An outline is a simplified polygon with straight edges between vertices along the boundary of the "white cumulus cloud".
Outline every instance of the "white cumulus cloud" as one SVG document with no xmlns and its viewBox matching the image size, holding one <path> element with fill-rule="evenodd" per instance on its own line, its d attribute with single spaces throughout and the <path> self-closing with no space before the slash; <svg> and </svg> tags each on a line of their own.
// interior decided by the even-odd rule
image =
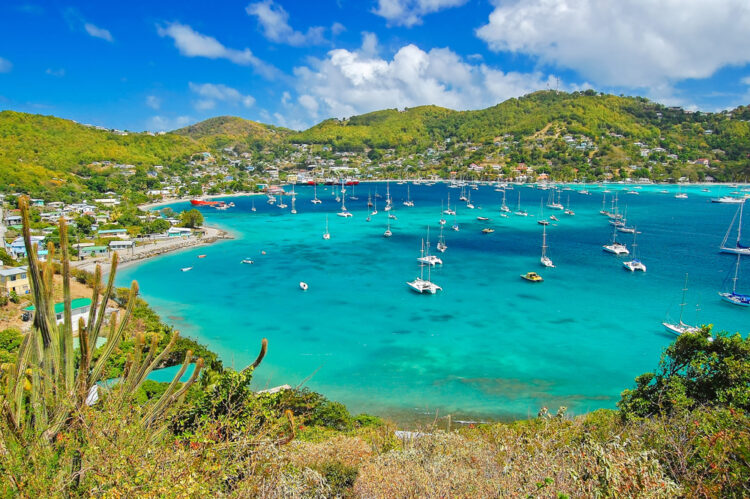
<svg viewBox="0 0 750 499">
<path fill-rule="evenodd" d="M 109 30 L 95 26 L 94 24 L 88 22 L 83 25 L 85 30 L 90 36 L 106 40 L 106 41 L 113 42 L 113 38 Z"/>
<path fill-rule="evenodd" d="M 204 57 L 212 59 L 225 59 L 238 65 L 251 66 L 268 79 L 275 77 L 278 71 L 255 56 L 249 48 L 241 50 L 227 48 L 216 39 L 212 37 L 195 31 L 190 26 L 175 22 L 162 26 L 158 26 L 157 31 L 160 36 L 172 38 L 178 51 L 183 55 L 189 57 Z"/>
<path fill-rule="evenodd" d="M 377 6 L 372 12 L 386 19 L 389 25 L 403 26 L 410 27 L 422 23 L 422 17 L 428 14 L 436 12 L 448 8 L 456 7 L 464 4 L 469 0 L 378 0 Z"/>
<path fill-rule="evenodd" d="M 160 115 L 155 115 L 147 120 L 147 129 L 153 131 L 169 131 L 184 127 L 191 123 L 192 118 L 188 116 L 184 116 L 168 117 Z"/>
<path fill-rule="evenodd" d="M 233 88 L 222 84 L 214 84 L 210 83 L 198 84 L 190 82 L 189 87 L 191 91 L 201 98 L 194 103 L 196 110 L 209 110 L 215 107 L 217 102 L 222 102 L 234 105 L 241 105 L 247 108 L 252 107 L 256 100 L 250 95 L 245 95 Z"/>
<path fill-rule="evenodd" d="M 666 86 L 684 79 L 709 77 L 722 67 L 749 63 L 748 36 L 750 32 L 750 3 L 744 0 L 493 0 L 495 6 L 487 24 L 477 29 L 477 35 L 494 50 L 526 54 L 537 58 L 542 63 L 574 70 L 597 85 L 632 87 Z"/>
<path fill-rule="evenodd" d="M 431 104 L 458 110 L 485 108 L 504 100 L 555 85 L 555 77 L 537 72 L 528 73 L 508 72 L 482 64 L 471 64 L 448 48 L 436 48 L 427 52 L 412 44 L 401 47 L 390 60 L 379 56 L 375 35 L 367 34 L 364 38 L 362 48 L 355 51 L 337 49 L 330 51 L 325 59 L 312 61 L 310 65 L 295 68 L 299 105 L 313 118 L 319 111 L 326 116 L 344 117 L 385 108 L 400 108 Z"/>
<path fill-rule="evenodd" d="M 13 64 L 8 60 L 1 57 L 0 58 L 0 73 L 7 73 L 11 71 L 13 66 Z"/>
<path fill-rule="evenodd" d="M 263 0 L 263 1 L 252 3 L 246 7 L 247 14 L 256 17 L 265 37 L 270 40 L 277 43 L 282 43 L 294 46 L 313 45 L 325 43 L 325 39 L 323 35 L 325 28 L 318 26 L 308 28 L 306 33 L 295 30 L 288 24 L 289 15 L 283 7 L 272 0 Z"/>
</svg>

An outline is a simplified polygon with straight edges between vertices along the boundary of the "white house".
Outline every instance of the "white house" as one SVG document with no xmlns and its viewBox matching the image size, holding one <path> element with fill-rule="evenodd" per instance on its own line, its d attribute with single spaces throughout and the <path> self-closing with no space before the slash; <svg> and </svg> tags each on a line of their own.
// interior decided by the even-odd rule
<svg viewBox="0 0 750 499">
<path fill-rule="evenodd" d="M 92 302 L 91 298 L 76 298 L 71 301 L 71 315 L 73 331 L 78 331 L 79 319 L 83 318 L 84 325 L 88 322 L 89 312 Z M 63 323 L 64 319 L 64 302 L 54 304 L 54 311 L 56 318 L 56 323 L 59 324 Z M 35 310 L 34 304 L 22 309 L 26 312 L 33 313 Z"/>
<path fill-rule="evenodd" d="M 19 236 L 11 243 L 9 247 L 9 251 L 14 258 L 20 258 L 26 256 L 26 250 L 23 238 Z M 39 245 L 40 252 L 43 248 L 43 241 L 45 240 L 45 236 L 30 236 L 32 247 L 35 243 Z"/>
<path fill-rule="evenodd" d="M 135 242 L 131 240 L 114 240 L 109 243 L 109 249 L 112 251 L 133 250 L 135 246 Z"/>
<path fill-rule="evenodd" d="M 180 227 L 170 227 L 166 233 L 168 237 L 186 237 L 192 235 L 192 230 L 188 228 Z"/>
</svg>

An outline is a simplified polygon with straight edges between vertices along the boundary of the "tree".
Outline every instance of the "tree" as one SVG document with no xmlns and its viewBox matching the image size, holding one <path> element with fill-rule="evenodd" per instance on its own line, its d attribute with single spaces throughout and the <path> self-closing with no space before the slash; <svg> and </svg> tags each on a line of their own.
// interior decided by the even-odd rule
<svg viewBox="0 0 750 499">
<path fill-rule="evenodd" d="M 167 231 L 171 226 L 169 222 L 164 219 L 160 218 L 156 218 L 145 226 L 146 233 L 152 234 L 157 233 L 161 233 Z"/>
<path fill-rule="evenodd" d="M 180 220 L 183 227 L 193 228 L 200 227 L 203 223 L 203 217 L 201 213 L 196 209 L 189 210 L 180 212 Z"/>
<path fill-rule="evenodd" d="M 618 405 L 624 416 L 648 416 L 658 414 L 670 414 L 681 409 L 694 409 L 700 406 L 720 406 L 750 411 L 750 336 L 744 338 L 738 333 L 731 336 L 721 333 L 712 338 L 711 326 L 704 326 L 699 332 L 682 334 L 665 350 L 656 373 L 645 373 L 636 378 L 636 389 L 625 390 Z"/>
</svg>

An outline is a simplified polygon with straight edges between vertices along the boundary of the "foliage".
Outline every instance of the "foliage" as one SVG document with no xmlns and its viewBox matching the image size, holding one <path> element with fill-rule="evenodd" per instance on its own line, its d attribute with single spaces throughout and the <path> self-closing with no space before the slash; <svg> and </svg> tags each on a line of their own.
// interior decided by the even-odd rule
<svg viewBox="0 0 750 499">
<path fill-rule="evenodd" d="M 202 215 L 199 210 L 192 208 L 194 209 L 182 211 L 180 214 L 180 220 L 183 227 L 193 228 L 200 227 L 203 223 L 204 220 Z"/>
<path fill-rule="evenodd" d="M 699 332 L 681 335 L 668 347 L 663 355 L 656 373 L 646 373 L 636 378 L 636 388 L 624 391 L 618 405 L 624 417 L 641 416 L 670 413 L 684 409 L 693 409 L 704 405 L 727 407 L 750 411 L 750 337 L 743 338 L 740 334 L 729 335 L 722 333 L 712 336 L 711 326 L 704 326 Z"/>
<path fill-rule="evenodd" d="M 15 363 L 17 357 L 16 353 L 22 341 L 22 335 L 20 331 L 14 328 L 11 328 L 0 331 L 0 365 L 7 364 L 11 364 Z"/>
</svg>

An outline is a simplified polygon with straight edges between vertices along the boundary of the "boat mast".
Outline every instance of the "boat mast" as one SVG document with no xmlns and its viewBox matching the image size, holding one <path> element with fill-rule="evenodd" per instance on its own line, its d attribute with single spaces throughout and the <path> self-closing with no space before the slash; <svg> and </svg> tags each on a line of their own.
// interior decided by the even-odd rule
<svg viewBox="0 0 750 499">
<path fill-rule="evenodd" d="M 687 288 L 688 278 L 688 274 L 686 273 L 684 286 L 682 290 L 683 291 L 682 298 L 680 305 L 680 309 L 679 324 L 683 324 L 682 318 L 683 316 L 684 307 L 686 304 L 685 300 Z"/>
<path fill-rule="evenodd" d="M 546 255 L 546 247 L 547 249 L 546 242 L 546 226 L 543 226 L 543 235 L 542 254 L 542 259 L 544 259 Z"/>
</svg>

